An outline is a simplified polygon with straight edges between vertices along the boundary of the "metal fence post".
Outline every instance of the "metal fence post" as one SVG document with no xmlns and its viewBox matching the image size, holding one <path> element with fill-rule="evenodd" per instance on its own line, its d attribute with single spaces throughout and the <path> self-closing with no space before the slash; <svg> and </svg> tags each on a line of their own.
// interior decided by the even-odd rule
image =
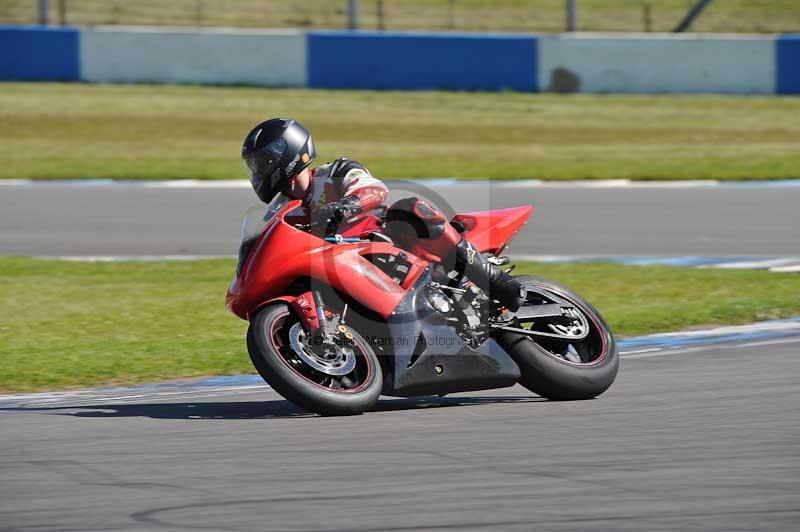
<svg viewBox="0 0 800 532">
<path fill-rule="evenodd" d="M 448 0 L 448 25 L 449 29 L 453 29 L 455 25 L 455 6 L 454 4 L 455 0 Z"/>
<path fill-rule="evenodd" d="M 39 0 L 38 5 L 39 25 L 47 25 L 49 21 L 48 12 L 49 4 L 49 0 Z"/>
<path fill-rule="evenodd" d="M 713 0 L 699 0 L 690 10 L 684 18 L 672 32 L 679 33 L 686 31 L 694 21 L 704 10 L 711 2 Z"/>
<path fill-rule="evenodd" d="M 358 0 L 348 0 L 348 9 L 349 29 L 354 30 L 358 29 Z"/>
<path fill-rule="evenodd" d="M 66 19 L 67 17 L 67 0 L 59 0 L 59 24 L 64 27 L 67 23 Z"/>
<path fill-rule="evenodd" d="M 204 25 L 204 0 L 196 0 L 196 24 L 199 28 Z"/>
<path fill-rule="evenodd" d="M 566 0 L 567 29 L 568 32 L 577 31 L 577 0 Z"/>
<path fill-rule="evenodd" d="M 377 0 L 377 7 L 378 27 L 381 31 L 385 30 L 384 9 L 383 0 Z"/>
</svg>

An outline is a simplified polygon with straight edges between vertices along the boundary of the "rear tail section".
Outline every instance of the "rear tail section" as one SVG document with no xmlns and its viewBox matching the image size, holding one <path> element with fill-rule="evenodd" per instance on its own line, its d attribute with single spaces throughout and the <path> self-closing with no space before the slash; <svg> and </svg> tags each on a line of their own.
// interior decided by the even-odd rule
<svg viewBox="0 0 800 532">
<path fill-rule="evenodd" d="M 533 207 L 528 205 L 519 207 L 457 214 L 452 221 L 463 228 L 464 237 L 470 241 L 479 252 L 491 252 L 497 254 L 502 251 L 530 217 L 533 211 Z"/>
</svg>

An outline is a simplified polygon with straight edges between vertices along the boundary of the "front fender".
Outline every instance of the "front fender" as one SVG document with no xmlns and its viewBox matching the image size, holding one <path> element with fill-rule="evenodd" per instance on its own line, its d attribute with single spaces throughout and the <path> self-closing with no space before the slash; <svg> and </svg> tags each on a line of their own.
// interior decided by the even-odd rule
<svg viewBox="0 0 800 532">
<path fill-rule="evenodd" d="M 316 306 L 311 292 L 306 292 L 296 295 L 287 295 L 275 297 L 264 301 L 256 306 L 248 315 L 248 320 L 258 313 L 262 308 L 278 302 L 283 302 L 289 305 L 293 310 L 296 316 L 300 321 L 306 331 L 315 331 L 319 329 L 319 321 L 317 315 Z"/>
</svg>

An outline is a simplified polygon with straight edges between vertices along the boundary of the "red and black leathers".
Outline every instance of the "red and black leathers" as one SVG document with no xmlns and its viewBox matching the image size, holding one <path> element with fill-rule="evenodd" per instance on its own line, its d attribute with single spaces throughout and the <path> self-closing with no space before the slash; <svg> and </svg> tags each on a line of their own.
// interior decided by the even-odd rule
<svg viewBox="0 0 800 532">
<path fill-rule="evenodd" d="M 306 196 L 303 200 L 304 204 L 309 207 L 313 215 L 322 214 L 324 210 L 338 210 L 339 221 L 348 219 L 357 214 L 375 209 L 382 204 L 387 195 L 388 191 L 384 183 L 373 177 L 365 166 L 358 162 L 347 158 L 340 158 L 332 162 L 313 169 L 309 188 Z"/>
<path fill-rule="evenodd" d="M 421 249 L 427 255 L 439 258 L 448 268 L 453 267 L 468 278 L 489 295 L 515 313 L 524 302 L 526 294 L 525 289 L 510 276 L 491 263 L 479 252 L 455 229 L 438 209 L 417 198 L 405 198 L 394 203 L 387 211 L 385 226 L 387 234 L 401 245 L 405 244 L 417 252 Z"/>
<path fill-rule="evenodd" d="M 416 246 L 434 257 L 446 259 L 445 263 L 454 264 L 478 286 L 511 310 L 516 311 L 524 301 L 525 291 L 519 284 L 480 254 L 449 222 L 439 210 L 419 198 L 405 198 L 396 202 L 388 209 L 386 219 L 386 232 L 401 245 Z M 302 202 L 311 209 L 311 217 L 319 219 L 330 219 L 335 225 L 360 213 L 374 209 L 383 203 L 389 191 L 383 182 L 373 177 L 363 165 L 351 159 L 341 158 L 313 170 L 311 181 L 307 194 Z"/>
</svg>

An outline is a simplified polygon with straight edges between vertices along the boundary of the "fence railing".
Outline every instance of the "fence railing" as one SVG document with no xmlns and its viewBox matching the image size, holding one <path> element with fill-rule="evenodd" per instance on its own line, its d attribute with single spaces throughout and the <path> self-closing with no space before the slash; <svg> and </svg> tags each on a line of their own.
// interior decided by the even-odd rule
<svg viewBox="0 0 800 532">
<path fill-rule="evenodd" d="M 0 24 L 106 25 L 218 26 L 260 28 L 277 28 L 286 27 L 324 29 L 406 30 L 559 32 L 569 29 L 585 31 L 674 31 L 697 0 L 373 0 L 0 0 Z M 800 32 L 800 11 L 797 0 L 725 0 L 712 3 L 692 25 L 691 30 L 709 32 Z"/>
</svg>

